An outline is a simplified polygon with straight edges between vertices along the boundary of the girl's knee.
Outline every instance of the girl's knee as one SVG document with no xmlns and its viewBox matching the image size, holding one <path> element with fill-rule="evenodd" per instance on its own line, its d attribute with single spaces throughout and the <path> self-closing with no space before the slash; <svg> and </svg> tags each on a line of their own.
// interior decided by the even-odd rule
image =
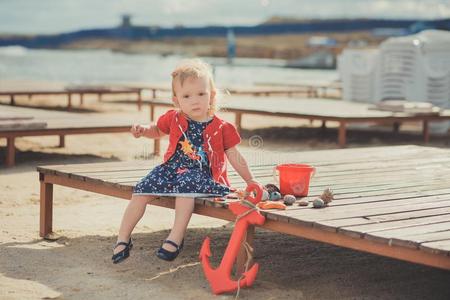
<svg viewBox="0 0 450 300">
<path fill-rule="evenodd" d="M 139 203 L 143 205 L 145 205 L 149 203 L 149 202 L 155 198 L 154 196 L 143 195 L 133 194 L 130 200 L 130 201 L 135 203 Z"/>
<path fill-rule="evenodd" d="M 195 198 L 189 197 L 176 197 L 176 201 L 191 202 L 195 202 Z"/>
</svg>

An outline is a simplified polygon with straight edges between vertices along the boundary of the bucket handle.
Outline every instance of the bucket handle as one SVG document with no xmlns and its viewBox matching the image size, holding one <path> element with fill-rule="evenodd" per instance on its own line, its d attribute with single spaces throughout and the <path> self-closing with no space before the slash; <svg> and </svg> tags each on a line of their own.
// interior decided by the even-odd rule
<svg viewBox="0 0 450 300">
<path fill-rule="evenodd" d="M 280 183 L 279 179 L 277 171 L 278 171 L 278 166 L 275 166 L 273 169 L 273 175 L 272 173 L 274 182 L 277 185 L 279 185 L 279 181 Z"/>
</svg>

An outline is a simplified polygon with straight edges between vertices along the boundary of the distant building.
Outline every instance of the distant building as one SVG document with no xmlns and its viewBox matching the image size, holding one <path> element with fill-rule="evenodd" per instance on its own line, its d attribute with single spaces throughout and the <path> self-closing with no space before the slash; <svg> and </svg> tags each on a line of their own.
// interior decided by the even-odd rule
<svg viewBox="0 0 450 300">
<path fill-rule="evenodd" d="M 120 27 L 124 28 L 128 28 L 132 26 L 131 23 L 131 15 L 127 14 L 123 14 L 122 17 L 122 22 L 120 26 Z"/>
</svg>

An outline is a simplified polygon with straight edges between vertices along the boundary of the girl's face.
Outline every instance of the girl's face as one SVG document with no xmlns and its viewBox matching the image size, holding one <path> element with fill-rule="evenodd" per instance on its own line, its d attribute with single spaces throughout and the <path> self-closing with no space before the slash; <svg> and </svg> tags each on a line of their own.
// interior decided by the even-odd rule
<svg viewBox="0 0 450 300">
<path fill-rule="evenodd" d="M 197 121 L 206 121 L 208 118 L 208 110 L 215 96 L 214 92 L 211 91 L 210 85 L 208 79 L 205 77 L 195 78 L 197 77 L 189 77 L 183 82 L 183 86 L 178 78 L 174 83 L 175 96 L 173 98 L 174 103 L 191 119 Z"/>
</svg>

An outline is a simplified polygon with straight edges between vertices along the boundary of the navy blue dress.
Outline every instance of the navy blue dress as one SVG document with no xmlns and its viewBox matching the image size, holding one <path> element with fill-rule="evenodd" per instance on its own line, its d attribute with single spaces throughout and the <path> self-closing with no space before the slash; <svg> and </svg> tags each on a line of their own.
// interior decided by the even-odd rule
<svg viewBox="0 0 450 300">
<path fill-rule="evenodd" d="M 218 183 L 213 180 L 208 160 L 207 153 L 202 149 L 203 145 L 203 131 L 212 120 L 204 122 L 199 122 L 188 119 L 188 128 L 185 133 L 180 139 L 175 152 L 165 163 L 157 166 L 138 182 L 134 189 L 134 194 L 146 195 L 165 196 L 200 197 L 205 197 L 210 196 L 221 197 L 227 195 L 230 191 L 228 186 Z"/>
</svg>

